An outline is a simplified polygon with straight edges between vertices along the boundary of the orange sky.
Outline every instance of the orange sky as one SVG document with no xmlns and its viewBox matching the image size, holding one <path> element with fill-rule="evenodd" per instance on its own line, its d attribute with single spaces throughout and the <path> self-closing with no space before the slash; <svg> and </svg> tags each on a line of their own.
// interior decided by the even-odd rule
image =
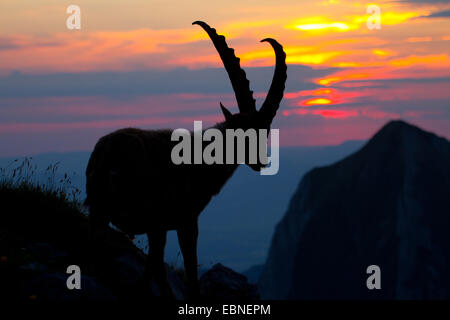
<svg viewBox="0 0 450 320">
<path fill-rule="evenodd" d="M 447 18 L 419 18 L 434 12 L 449 9 L 449 5 L 442 4 L 422 5 L 384 1 L 376 3 L 381 8 L 381 30 L 369 30 L 365 24 L 369 16 L 366 12 L 367 3 L 337 0 L 323 1 L 277 1 L 275 6 L 272 1 L 228 1 L 226 8 L 216 2 L 196 1 L 152 1 L 132 0 L 116 4 L 100 0 L 78 1 L 82 15 L 81 30 L 66 30 L 65 21 L 68 16 L 64 10 L 70 2 L 55 0 L 35 1 L 3 0 L 0 13 L 0 36 L 11 43 L 17 45 L 16 49 L 1 52 L 1 72 L 18 69 L 31 72 L 46 71 L 83 71 L 184 66 L 195 67 L 220 65 L 212 46 L 200 49 L 197 41 L 208 41 L 201 29 L 191 26 L 192 20 L 203 19 L 226 35 L 241 57 L 244 66 L 272 65 L 272 51 L 257 41 L 266 36 L 276 37 L 285 46 L 289 63 L 298 63 L 316 66 L 329 66 L 359 68 L 365 67 L 372 68 L 387 66 L 393 67 L 424 66 L 435 68 L 449 67 L 450 33 Z M 159 59 L 145 60 L 139 56 L 153 54 Z"/>
<path fill-rule="evenodd" d="M 404 118 L 450 138 L 450 116 L 448 108 L 450 100 L 450 3 L 435 1 L 380 1 L 373 3 L 381 9 L 381 30 L 369 30 L 366 24 L 369 15 L 366 10 L 369 3 L 343 0 L 304 1 L 300 0 L 275 1 L 263 0 L 217 2 L 205 1 L 154 1 L 134 0 L 122 1 L 88 0 L 69 1 L 53 0 L 32 1 L 22 0 L 3 0 L 0 4 L 0 77 L 7 82 L 10 75 L 18 72 L 25 75 L 108 72 L 112 71 L 125 72 L 160 70 L 170 70 L 182 67 L 194 70 L 222 66 L 217 54 L 205 33 L 197 26 L 191 26 L 192 21 L 204 20 L 226 36 L 229 45 L 235 48 L 243 66 L 249 68 L 272 66 L 274 59 L 271 47 L 258 41 L 271 36 L 284 45 L 289 65 L 305 65 L 314 70 L 328 70 L 328 72 L 299 81 L 297 89 L 295 76 L 288 77 L 290 84 L 280 115 L 279 126 L 287 132 L 315 132 L 327 125 L 334 133 L 327 138 L 296 139 L 295 134 L 285 135 L 285 144 L 334 144 L 350 139 L 366 139 L 384 122 L 391 118 Z M 135 117 L 109 119 L 114 111 L 104 107 L 95 97 L 88 101 L 91 112 L 85 110 L 83 122 L 95 128 L 95 123 L 112 129 L 123 124 L 144 124 L 153 122 L 142 118 L 142 112 L 136 112 Z M 12 98 L 0 95 L 0 135 L 29 130 L 22 123 L 33 123 L 29 128 L 47 126 L 31 109 L 25 122 L 20 117 L 20 112 L 1 106 L 11 104 Z M 81 30 L 68 30 L 65 25 L 67 17 L 66 9 L 71 3 L 81 7 Z M 167 100 L 155 99 L 155 103 L 181 105 L 184 98 L 168 95 Z M 173 127 L 173 117 L 163 115 L 158 124 Z M 68 95 L 66 100 L 75 103 L 73 113 L 78 116 L 83 108 Z M 54 124 L 48 126 L 49 130 L 62 130 L 64 124 L 55 118 Z M 196 115 L 186 114 L 184 108 L 177 125 Z M 209 111 L 201 116 L 210 118 L 217 108 L 215 103 Z M 55 105 L 52 114 L 63 112 Z M 24 97 L 16 96 L 17 102 L 23 103 Z M 92 146 L 90 142 L 78 146 L 85 148 Z M 262 89 L 257 91 L 262 98 L 265 93 Z M 150 109 L 147 117 L 155 117 Z M 302 83 L 307 83 L 311 86 L 305 89 Z M 409 101 L 415 106 L 408 110 Z M 396 100 L 401 107 L 395 109 Z M 51 112 L 42 107 L 41 112 Z M 3 122 L 1 116 L 10 119 Z M 430 100 L 433 108 L 426 104 Z"/>
</svg>

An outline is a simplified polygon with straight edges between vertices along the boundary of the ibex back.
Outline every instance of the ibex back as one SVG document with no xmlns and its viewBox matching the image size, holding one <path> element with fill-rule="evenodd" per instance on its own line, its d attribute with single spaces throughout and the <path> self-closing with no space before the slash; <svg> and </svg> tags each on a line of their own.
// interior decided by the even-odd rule
<svg viewBox="0 0 450 320">
<path fill-rule="evenodd" d="M 93 239 L 98 239 L 110 222 L 124 232 L 131 235 L 147 233 L 149 245 L 148 264 L 146 276 L 152 275 L 160 288 L 163 295 L 173 296 L 167 277 L 164 261 L 164 250 L 167 230 L 176 230 L 184 260 L 186 273 L 192 294 L 198 294 L 197 257 L 198 217 L 214 195 L 218 194 L 222 187 L 235 171 L 239 164 L 185 164 L 175 165 L 171 159 L 171 151 L 175 144 L 171 139 L 172 130 L 144 130 L 132 128 L 124 128 L 100 138 L 91 155 L 86 172 L 87 180 L 87 197 L 86 202 L 90 210 L 90 222 Z M 239 113 L 231 114 L 221 103 L 220 105 L 226 120 L 213 126 L 223 132 L 227 129 L 269 129 L 283 96 L 287 74 L 286 57 L 282 47 L 276 40 L 268 38 L 263 40 L 270 43 L 274 50 L 276 58 L 276 64 L 272 83 L 264 103 L 258 112 L 245 72 L 241 69 L 239 60 L 234 54 L 234 50 L 228 47 L 224 37 L 218 34 L 204 22 L 196 21 L 209 35 L 219 54 L 230 79 L 236 97 Z M 262 163 L 248 165 L 257 171 L 264 167 Z"/>
</svg>

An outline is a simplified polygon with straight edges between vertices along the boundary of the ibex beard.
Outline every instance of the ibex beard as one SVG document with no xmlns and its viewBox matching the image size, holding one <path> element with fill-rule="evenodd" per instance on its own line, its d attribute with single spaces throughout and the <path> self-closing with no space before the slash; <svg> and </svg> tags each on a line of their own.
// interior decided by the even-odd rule
<svg viewBox="0 0 450 320">
<path fill-rule="evenodd" d="M 225 183 L 234 173 L 240 162 L 244 163 L 256 171 L 261 171 L 268 162 L 246 158 L 242 161 L 193 165 L 183 163 L 175 164 L 171 157 L 177 142 L 171 140 L 174 130 L 145 130 L 133 128 L 124 128 L 111 133 L 101 138 L 97 143 L 91 155 L 86 171 L 86 203 L 89 207 L 90 234 L 94 245 L 100 244 L 110 223 L 129 235 L 147 234 L 149 246 L 147 267 L 144 276 L 145 284 L 153 277 L 163 296 L 174 297 L 168 281 L 164 260 L 164 252 L 167 230 L 176 230 L 183 258 L 190 294 L 198 297 L 197 256 L 198 217 L 213 196 L 217 195 Z M 228 47 L 224 36 L 219 35 L 204 22 L 196 21 L 208 34 L 219 54 L 229 77 L 236 97 L 239 113 L 233 114 L 219 103 L 226 120 L 213 126 L 226 139 L 226 130 L 265 130 L 263 138 L 259 135 L 263 151 L 267 151 L 267 135 L 283 97 L 287 75 L 286 56 L 281 45 L 276 40 L 268 38 L 261 41 L 269 43 L 274 49 L 276 62 L 273 79 L 264 103 L 258 111 L 244 70 L 240 68 L 239 60 L 234 54 L 234 50 Z M 195 137 L 196 132 L 189 132 L 190 137 Z M 224 148 L 226 154 L 232 151 Z M 211 147 L 212 142 L 203 148 Z"/>
</svg>

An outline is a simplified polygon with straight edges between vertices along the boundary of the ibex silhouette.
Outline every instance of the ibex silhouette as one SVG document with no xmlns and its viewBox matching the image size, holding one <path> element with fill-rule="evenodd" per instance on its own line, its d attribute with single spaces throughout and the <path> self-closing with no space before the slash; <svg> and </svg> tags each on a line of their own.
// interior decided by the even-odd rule
<svg viewBox="0 0 450 320">
<path fill-rule="evenodd" d="M 163 295 L 174 297 L 168 281 L 164 261 L 164 250 L 167 230 L 176 230 L 180 246 L 184 259 L 184 265 L 190 288 L 193 293 L 198 293 L 197 260 L 198 216 L 214 195 L 218 194 L 222 187 L 235 171 L 239 164 L 187 164 L 175 165 L 171 160 L 171 151 L 175 143 L 171 141 L 172 130 L 144 130 L 132 128 L 125 128 L 106 135 L 98 141 L 92 153 L 86 170 L 87 182 L 87 196 L 86 203 L 89 207 L 91 228 L 94 239 L 100 238 L 101 232 L 111 222 L 122 231 L 131 235 L 147 233 L 149 245 L 148 264 L 146 276 L 152 274 Z M 283 96 L 287 75 L 286 56 L 281 45 L 275 39 L 267 38 L 262 40 L 270 43 L 276 55 L 276 64 L 272 83 L 266 98 L 260 110 L 256 110 L 255 101 L 244 70 L 240 67 L 239 59 L 234 54 L 234 49 L 228 47 L 224 36 L 220 35 L 205 22 L 196 21 L 208 34 L 217 50 L 228 74 L 236 97 L 239 113 L 233 115 L 220 103 L 226 121 L 213 126 L 223 132 L 227 129 L 269 129 Z M 260 163 L 248 165 L 257 172 L 264 166 Z"/>
</svg>

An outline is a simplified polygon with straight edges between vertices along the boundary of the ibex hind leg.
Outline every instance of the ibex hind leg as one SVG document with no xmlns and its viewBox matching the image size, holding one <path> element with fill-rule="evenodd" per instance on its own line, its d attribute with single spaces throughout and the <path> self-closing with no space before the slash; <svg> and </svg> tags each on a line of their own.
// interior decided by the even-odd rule
<svg viewBox="0 0 450 320">
<path fill-rule="evenodd" d="M 171 299 L 175 299 L 175 296 L 170 286 L 167 275 L 167 272 L 164 261 L 164 250 L 166 242 L 166 237 L 167 231 L 163 230 L 151 230 L 153 232 L 147 233 L 149 246 L 148 259 L 146 269 L 144 275 L 144 281 L 149 284 L 152 276 L 154 280 L 161 292 L 162 297 Z"/>
</svg>

